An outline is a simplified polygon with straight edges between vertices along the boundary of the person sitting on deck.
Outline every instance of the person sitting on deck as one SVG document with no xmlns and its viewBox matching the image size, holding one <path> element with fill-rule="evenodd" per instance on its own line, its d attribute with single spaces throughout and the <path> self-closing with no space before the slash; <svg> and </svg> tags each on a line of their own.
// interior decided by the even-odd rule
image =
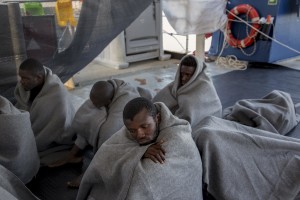
<svg viewBox="0 0 300 200">
<path fill-rule="evenodd" d="M 72 125 L 73 131 L 77 134 L 77 138 L 73 147 L 66 158 L 49 165 L 49 167 L 57 167 L 69 163 L 77 163 L 83 161 L 83 152 L 88 146 L 92 147 L 93 151 L 92 155 L 87 153 L 85 155 L 91 159 L 93 155 L 103 143 L 123 126 L 122 114 L 125 104 L 132 99 L 140 96 L 138 90 L 131 85 L 121 80 L 113 79 L 106 81 L 98 81 L 93 86 L 90 93 L 90 99 L 86 100 L 76 113 Z M 78 188 L 83 174 L 72 181 L 68 182 L 68 187 Z"/>
<path fill-rule="evenodd" d="M 46 165 L 50 162 L 53 162 L 53 159 L 57 159 L 58 151 L 60 156 L 66 149 L 70 149 L 73 142 L 73 133 L 69 131 L 75 113 L 75 109 L 72 104 L 69 94 L 67 90 L 57 75 L 53 74 L 49 68 L 45 67 L 37 60 L 30 58 L 21 63 L 19 70 L 19 74 L 20 80 L 15 89 L 15 97 L 17 101 L 16 107 L 23 110 L 29 111 L 33 131 L 35 136 L 37 147 L 41 161 L 41 165 Z"/>
<path fill-rule="evenodd" d="M 77 200 L 90 199 L 109 199 L 113 200 L 118 199 L 129 199 L 133 200 L 148 199 L 189 199 L 202 200 L 202 165 L 199 153 L 191 136 L 191 128 L 189 122 L 174 116 L 162 102 L 154 103 L 144 97 L 140 97 L 132 100 L 126 104 L 123 113 L 123 119 L 125 126 L 102 144 L 84 175 L 78 193 Z"/>
<path fill-rule="evenodd" d="M 192 55 L 186 55 L 181 61 L 175 77 L 175 80 L 166 86 L 155 95 L 152 101 L 155 102 L 164 102 L 171 111 L 175 116 L 188 120 L 191 124 L 192 129 L 196 125 L 203 119 L 208 116 L 212 116 L 221 117 L 222 113 L 222 106 L 212 81 L 206 73 L 206 66 L 204 62 L 199 63 L 196 57 Z"/>
<path fill-rule="evenodd" d="M 21 111 L 16 108 L 5 98 L 0 95 L 0 161 L 0 165 L 4 166 L 13 173 L 25 184 L 32 180 L 32 179 L 38 172 L 40 163 L 39 159 L 35 140 L 33 132 L 31 126 L 29 114 L 27 111 Z"/>
</svg>

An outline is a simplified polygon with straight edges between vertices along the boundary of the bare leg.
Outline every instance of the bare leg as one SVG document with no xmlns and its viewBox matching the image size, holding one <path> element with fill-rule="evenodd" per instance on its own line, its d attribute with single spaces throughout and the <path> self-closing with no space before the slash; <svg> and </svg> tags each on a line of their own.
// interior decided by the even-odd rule
<svg viewBox="0 0 300 200">
<path fill-rule="evenodd" d="M 73 147 L 66 157 L 53 163 L 48 165 L 48 167 L 52 168 L 55 167 L 59 167 L 69 163 L 71 163 L 73 164 L 82 162 L 83 158 L 82 154 L 82 150 L 76 145 L 73 146 Z"/>
<path fill-rule="evenodd" d="M 78 189 L 79 187 L 84 173 L 83 173 L 76 178 L 74 180 L 70 181 L 67 182 L 67 185 L 69 188 Z"/>
</svg>

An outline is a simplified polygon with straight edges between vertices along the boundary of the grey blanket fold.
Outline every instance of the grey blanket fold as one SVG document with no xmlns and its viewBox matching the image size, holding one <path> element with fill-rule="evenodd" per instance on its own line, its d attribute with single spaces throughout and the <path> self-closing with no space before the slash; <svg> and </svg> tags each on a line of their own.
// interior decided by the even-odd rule
<svg viewBox="0 0 300 200">
<path fill-rule="evenodd" d="M 58 146 L 65 147 L 62 145 L 70 145 L 74 142 L 72 140 L 74 133 L 70 131 L 70 127 L 75 114 L 75 110 L 71 102 L 70 95 L 58 77 L 54 74 L 52 74 L 51 70 L 45 67 L 46 73 L 45 82 L 42 89 L 39 93 L 34 100 L 30 106 L 28 101 L 30 96 L 30 91 L 25 91 L 19 82 L 15 90 L 15 95 L 17 102 L 16 106 L 21 109 L 27 110 L 30 114 L 30 118 L 38 149 L 40 155 L 46 155 L 50 154 L 59 149 Z"/>
<path fill-rule="evenodd" d="M 202 166 L 199 153 L 191 136 L 191 129 L 189 123 L 172 115 L 165 105 L 161 103 L 157 103 L 160 110 L 162 118 L 160 123 L 158 140 L 164 140 L 163 147 L 166 152 L 166 160 L 164 164 L 155 163 L 149 159 L 141 159 L 150 144 L 145 146 L 141 146 L 136 142 L 132 138 L 125 127 L 116 133 L 100 147 L 85 174 L 81 183 L 78 194 L 77 200 L 86 199 L 104 199 L 117 200 L 128 199 L 132 200 L 153 199 L 197 199 L 202 200 Z"/>
<path fill-rule="evenodd" d="M 22 181 L 11 172 L 1 165 L 0 166 L 0 199 L 3 200 L 38 200 L 38 198 L 33 195 L 27 187 L 26 189 L 26 187 Z"/>
<path fill-rule="evenodd" d="M 234 106 L 224 109 L 223 118 L 229 120 L 238 122 L 245 125 L 280 134 L 284 135 L 286 134 L 299 123 L 299 116 L 300 115 L 296 114 L 294 104 L 289 93 L 277 90 L 275 90 L 260 99 L 247 99 L 238 101 Z"/>
<path fill-rule="evenodd" d="M 107 113 L 105 108 L 104 107 L 98 108 L 93 105 L 92 101 L 88 99 L 81 106 L 76 113 L 72 123 L 72 128 L 77 134 L 77 138 L 75 142 L 75 143 L 79 148 L 83 149 L 88 145 L 94 147 L 94 152 L 98 151 L 97 150 L 97 148 L 98 140 L 97 142 L 99 131 L 101 126 L 105 121 L 107 117 Z"/>
<path fill-rule="evenodd" d="M 187 120 L 191 123 L 192 130 L 195 125 L 196 125 L 203 119 L 208 116 L 214 116 L 221 117 L 222 113 L 222 106 L 212 81 L 210 77 L 206 73 L 206 66 L 204 62 L 198 63 L 198 64 L 194 73 L 190 80 L 184 85 L 179 88 L 180 82 L 180 65 L 178 68 L 174 81 L 169 84 L 157 93 L 154 97 L 152 101 L 155 102 L 164 102 L 174 115 Z"/>
<path fill-rule="evenodd" d="M 87 144 L 91 145 L 95 153 L 101 145 L 112 135 L 123 127 L 123 119 L 122 115 L 124 107 L 128 101 L 134 98 L 139 97 L 139 93 L 135 87 L 121 80 L 116 79 L 112 79 L 107 81 L 113 85 L 115 91 L 114 96 L 112 100 L 107 109 L 103 107 L 100 109 L 96 108 L 90 100 L 87 100 L 79 109 L 76 114 L 72 124 L 72 129 L 76 132 L 78 137 L 74 143 L 83 149 Z"/>
<path fill-rule="evenodd" d="M 20 111 L 11 104 L 8 100 L 1 96 L 0 97 L 0 165 L 2 165 L 12 172 L 21 179 L 24 183 L 28 183 L 36 174 L 38 171 L 40 162 L 38 156 L 36 144 L 33 132 L 31 128 L 30 117 L 28 111 Z"/>
<path fill-rule="evenodd" d="M 115 133 L 122 128 L 123 124 L 123 114 L 124 106 L 131 100 L 135 98 L 140 96 L 139 91 L 138 93 L 137 88 L 128 83 L 124 82 L 123 80 L 113 79 L 112 80 L 108 80 L 113 86 L 115 90 L 114 96 L 112 101 L 109 105 L 107 113 L 107 117 L 104 123 L 101 125 L 99 133 L 97 148 L 98 148 L 110 137 Z"/>
<path fill-rule="evenodd" d="M 193 137 L 200 152 L 203 164 L 203 182 L 208 185 L 207 189 L 216 199 L 231 200 L 251 200 L 255 199 L 264 200 L 278 199 L 283 200 L 294 200 L 300 190 L 300 140 L 288 137 L 240 124 L 236 122 L 214 117 L 208 117 L 200 123 L 193 133 Z"/>
</svg>

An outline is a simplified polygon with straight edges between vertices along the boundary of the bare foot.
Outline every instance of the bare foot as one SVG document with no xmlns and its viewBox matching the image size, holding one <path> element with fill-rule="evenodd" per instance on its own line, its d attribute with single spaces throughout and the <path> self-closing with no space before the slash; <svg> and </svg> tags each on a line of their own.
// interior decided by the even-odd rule
<svg viewBox="0 0 300 200">
<path fill-rule="evenodd" d="M 74 180 L 70 181 L 67 182 L 67 185 L 69 188 L 78 189 L 79 187 L 84 173 L 83 173 L 76 178 Z"/>
<path fill-rule="evenodd" d="M 82 156 L 69 156 L 61 160 L 59 160 L 53 163 L 48 165 L 48 167 L 52 168 L 57 167 L 58 167 L 68 164 L 76 164 L 82 162 L 83 158 Z"/>
</svg>

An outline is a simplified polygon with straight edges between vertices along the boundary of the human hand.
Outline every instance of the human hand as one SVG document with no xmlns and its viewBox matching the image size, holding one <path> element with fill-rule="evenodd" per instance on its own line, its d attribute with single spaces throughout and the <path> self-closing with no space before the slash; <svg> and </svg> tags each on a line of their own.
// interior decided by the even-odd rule
<svg viewBox="0 0 300 200">
<path fill-rule="evenodd" d="M 153 162 L 157 163 L 158 162 L 162 164 L 164 163 L 165 159 L 165 151 L 162 146 L 162 145 L 164 142 L 165 141 L 161 140 L 160 141 L 153 144 L 149 146 L 145 153 L 144 154 L 142 158 L 150 158 Z"/>
</svg>

